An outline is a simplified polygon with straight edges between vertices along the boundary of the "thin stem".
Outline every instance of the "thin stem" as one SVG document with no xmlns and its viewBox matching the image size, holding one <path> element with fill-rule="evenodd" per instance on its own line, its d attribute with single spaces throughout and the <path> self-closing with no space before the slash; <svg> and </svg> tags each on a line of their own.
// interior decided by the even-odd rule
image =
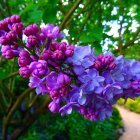
<svg viewBox="0 0 140 140">
<path fill-rule="evenodd" d="M 48 39 L 46 46 L 47 51 L 48 50 L 51 43 L 52 39 Z"/>
<path fill-rule="evenodd" d="M 60 26 L 60 30 L 62 30 L 65 26 L 65 25 L 70 17 L 78 6 L 82 1 L 83 0 L 77 0 L 73 6 L 69 11 L 64 18 L 64 19 L 61 24 Z"/>
<path fill-rule="evenodd" d="M 123 46 L 122 42 L 123 44 L 122 37 L 123 39 L 122 34 L 122 32 L 124 20 L 124 8 L 122 4 L 122 0 L 120 2 L 120 7 L 122 19 L 120 22 L 120 29 L 118 30 L 119 34 L 119 38 L 118 47 L 120 55 L 123 54 Z"/>
<path fill-rule="evenodd" d="M 28 108 L 30 109 L 34 104 L 38 98 L 39 96 L 39 94 L 38 94 L 31 100 L 33 101 L 29 104 Z"/>
<path fill-rule="evenodd" d="M 89 10 L 88 5 L 92 2 L 89 0 L 85 5 L 83 9 L 76 15 L 75 15 L 69 19 L 68 20 L 66 24 L 67 25 L 69 25 L 72 21 L 74 18 L 78 18 L 79 15 L 80 17 L 81 12 L 83 14 L 85 12 Z"/>
<path fill-rule="evenodd" d="M 97 1 L 95 1 L 95 2 L 91 4 L 90 9 L 87 16 L 85 20 L 81 26 L 80 30 L 79 28 L 79 33 L 81 33 L 82 32 L 84 28 L 87 23 L 87 22 L 90 18 L 92 14 L 93 7 L 94 5 Z M 79 41 L 80 36 L 77 36 L 77 37 L 74 42 L 74 44 L 77 43 L 78 39 Z"/>
<path fill-rule="evenodd" d="M 19 71 L 15 71 L 17 72 L 14 72 L 10 74 L 6 77 L 1 80 L 1 81 L 6 80 L 15 76 L 19 74 Z"/>
<path fill-rule="evenodd" d="M 28 93 L 32 91 L 35 89 L 29 88 L 22 93 L 21 94 L 18 98 L 15 103 L 10 110 L 6 118 L 6 119 L 8 122 L 10 118 L 14 112 L 19 106 L 21 102 L 26 96 L 28 94 L 30 94 Z"/>
</svg>

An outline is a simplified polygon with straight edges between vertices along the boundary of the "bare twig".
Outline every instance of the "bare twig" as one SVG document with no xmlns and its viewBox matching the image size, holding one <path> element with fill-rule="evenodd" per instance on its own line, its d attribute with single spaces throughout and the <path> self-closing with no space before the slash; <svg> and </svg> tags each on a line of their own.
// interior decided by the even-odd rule
<svg viewBox="0 0 140 140">
<path fill-rule="evenodd" d="M 138 28 L 132 39 L 133 40 L 131 40 L 124 45 L 123 47 L 126 48 L 132 45 L 133 45 L 137 38 L 140 33 L 140 27 L 138 27 Z"/>
<path fill-rule="evenodd" d="M 89 0 L 85 5 L 83 9 L 77 14 L 70 18 L 68 20 L 66 24 L 67 25 L 69 25 L 72 21 L 73 19 L 78 17 L 78 15 L 79 17 L 82 12 L 82 14 L 90 9 L 88 6 L 91 2 L 91 0 Z"/>
<path fill-rule="evenodd" d="M 85 20 L 81 26 L 79 30 L 79 32 L 80 34 L 83 30 L 87 22 L 90 18 L 92 14 L 93 7 L 97 1 L 98 0 L 95 1 L 91 4 L 90 9 L 87 16 Z M 78 37 L 75 39 L 74 44 L 78 41 L 80 36 L 76 36 Z"/>
<path fill-rule="evenodd" d="M 34 89 L 29 88 L 23 92 L 16 101 L 15 103 L 9 111 L 7 115 L 8 116 L 4 116 L 3 121 L 3 129 L 1 130 L 3 130 L 2 134 L 3 140 L 6 140 L 7 127 L 10 119 L 15 110 L 18 108 L 21 102 L 26 96 L 28 93 L 29 95 L 29 91 L 30 92 Z"/>
<path fill-rule="evenodd" d="M 15 71 L 17 72 L 14 72 L 10 74 L 6 77 L 1 80 L 6 80 L 15 76 L 19 74 L 19 71 Z"/>
<path fill-rule="evenodd" d="M 26 130 L 27 132 L 27 130 L 30 126 L 42 113 L 46 112 L 46 108 L 48 105 L 50 100 L 49 95 L 47 99 L 46 97 L 46 99 L 41 107 L 33 114 L 29 115 L 26 117 L 25 118 L 23 121 L 23 123 L 19 128 L 15 129 L 15 130 L 10 137 L 9 140 L 15 140 L 21 136 L 21 134 L 25 133 Z"/>
<path fill-rule="evenodd" d="M 125 42 L 127 43 L 121 47 L 124 49 L 126 49 L 131 46 L 135 44 L 133 43 L 137 40 L 138 36 L 139 34 L 140 36 L 140 27 L 138 28 L 137 29 L 137 30 L 132 39 L 133 40 L 130 40 L 129 42 Z M 119 49 L 116 49 L 111 52 L 115 53 L 119 52 Z"/>
<path fill-rule="evenodd" d="M 122 32 L 124 20 L 124 8 L 122 4 L 122 1 L 120 1 L 120 7 L 122 19 L 120 22 L 120 27 L 118 31 L 119 33 L 118 47 L 118 49 L 120 54 L 123 54 L 123 46 L 122 42 L 123 44 L 122 39 Z"/>
<path fill-rule="evenodd" d="M 64 27 L 67 21 L 73 13 L 78 6 L 82 1 L 83 0 L 77 0 L 73 6 L 69 11 L 64 18 L 64 19 L 61 24 L 60 26 L 60 30 L 62 30 Z"/>
</svg>

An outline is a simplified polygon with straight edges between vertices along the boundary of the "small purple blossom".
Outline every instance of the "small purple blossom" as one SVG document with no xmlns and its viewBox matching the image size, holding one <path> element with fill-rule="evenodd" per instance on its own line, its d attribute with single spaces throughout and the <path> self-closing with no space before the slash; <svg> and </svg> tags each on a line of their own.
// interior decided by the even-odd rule
<svg viewBox="0 0 140 140">
<path fill-rule="evenodd" d="M 52 25 L 54 24 L 46 24 L 45 27 L 43 27 L 41 28 L 42 32 L 47 38 L 51 39 L 62 38 L 63 36 L 63 34 L 61 33 L 59 33 L 59 27 L 57 26 Z"/>
<path fill-rule="evenodd" d="M 29 83 L 29 87 L 34 88 L 36 88 L 36 92 L 37 94 L 41 94 L 41 92 L 43 96 L 47 91 L 47 88 L 44 82 L 45 79 L 41 79 L 37 77 L 30 77 Z"/>
<path fill-rule="evenodd" d="M 30 35 L 27 39 L 27 43 L 26 44 L 29 49 L 33 49 L 38 46 L 38 40 L 36 36 Z"/>
<path fill-rule="evenodd" d="M 48 106 L 51 112 L 56 113 L 58 113 L 60 108 L 59 101 L 60 100 L 53 100 Z"/>
<path fill-rule="evenodd" d="M 30 55 L 26 50 L 22 50 L 19 54 L 18 63 L 20 67 L 23 67 L 30 64 L 31 60 Z"/>
<path fill-rule="evenodd" d="M 5 45 L 7 46 L 3 46 L 1 50 L 2 54 L 2 56 L 8 59 L 11 59 L 18 56 L 19 52 L 18 50 L 12 49 L 12 46 Z"/>
<path fill-rule="evenodd" d="M 39 77 L 48 73 L 49 71 L 49 70 L 47 66 L 47 62 L 44 60 L 40 60 L 37 62 L 31 62 L 29 66 L 29 67 L 31 71 L 33 76 L 35 76 Z"/>
<path fill-rule="evenodd" d="M 24 34 L 29 37 L 29 36 L 34 35 L 32 36 L 37 36 L 35 35 L 39 32 L 39 28 L 36 24 L 32 24 L 30 25 L 24 29 Z"/>
<path fill-rule="evenodd" d="M 9 18 L 9 19 L 11 23 L 17 23 L 21 22 L 20 16 L 16 15 L 14 15 Z"/>
<path fill-rule="evenodd" d="M 28 66 L 24 66 L 26 67 L 21 67 L 19 70 L 19 74 L 24 78 L 29 78 L 31 73 L 31 72 Z"/>
</svg>

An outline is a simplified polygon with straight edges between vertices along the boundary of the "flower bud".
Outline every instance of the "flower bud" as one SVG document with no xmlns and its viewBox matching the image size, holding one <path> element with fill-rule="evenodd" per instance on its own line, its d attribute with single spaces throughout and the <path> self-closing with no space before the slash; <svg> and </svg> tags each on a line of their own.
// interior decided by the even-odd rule
<svg viewBox="0 0 140 140">
<path fill-rule="evenodd" d="M 3 20 L 7 22 L 7 24 L 11 24 L 11 18 L 9 17 L 8 17 Z"/>
<path fill-rule="evenodd" d="M 50 50 L 54 51 L 59 49 L 59 44 L 56 42 L 52 42 L 50 46 Z"/>
<path fill-rule="evenodd" d="M 32 62 L 29 67 L 32 72 L 33 76 L 35 76 L 39 77 L 43 75 L 44 74 L 48 73 L 48 69 L 49 70 L 47 66 L 47 62 L 44 60 L 40 60 L 37 62 Z"/>
<path fill-rule="evenodd" d="M 86 115 L 87 114 L 87 110 L 84 106 L 80 106 L 80 112 L 82 115 Z"/>
<path fill-rule="evenodd" d="M 56 113 L 58 113 L 60 108 L 60 105 L 54 101 L 52 101 L 48 106 L 51 112 Z"/>
<path fill-rule="evenodd" d="M 18 59 L 18 63 L 20 67 L 23 67 L 29 64 L 30 64 L 30 58 L 26 57 L 19 57 Z"/>
<path fill-rule="evenodd" d="M 1 21 L 0 22 L 0 30 L 3 30 L 8 31 L 9 29 L 8 30 L 8 25 L 7 21 L 3 20 Z"/>
<path fill-rule="evenodd" d="M 21 22 L 20 16 L 16 15 L 14 15 L 10 17 L 11 22 L 13 23 L 17 23 Z"/>
<path fill-rule="evenodd" d="M 67 49 L 65 52 L 65 55 L 68 57 L 72 57 L 74 53 L 75 52 L 71 49 Z"/>
<path fill-rule="evenodd" d="M 21 57 L 28 57 L 29 59 L 30 55 L 29 52 L 25 51 L 27 50 L 22 50 L 19 55 Z"/>
<path fill-rule="evenodd" d="M 59 45 L 59 49 L 60 51 L 65 52 L 66 50 L 66 46 L 67 44 L 65 42 L 61 42 Z"/>
<path fill-rule="evenodd" d="M 69 78 L 66 74 L 61 73 L 61 75 L 60 73 L 57 79 L 57 81 L 58 85 L 65 86 L 69 84 L 71 79 L 70 80 L 70 76 Z"/>
<path fill-rule="evenodd" d="M 53 54 L 53 58 L 59 60 L 63 59 L 64 57 L 63 53 L 61 52 L 63 51 L 56 50 Z"/>
<path fill-rule="evenodd" d="M 99 70 L 101 67 L 102 66 L 100 61 L 96 60 L 98 61 L 95 61 L 93 65 L 95 69 Z"/>
<path fill-rule="evenodd" d="M 15 56 L 14 52 L 11 50 L 7 50 L 5 54 L 5 58 L 10 59 L 14 58 Z"/>
<path fill-rule="evenodd" d="M 111 70 L 115 68 L 116 66 L 116 64 L 112 62 L 109 66 L 110 71 Z"/>
<path fill-rule="evenodd" d="M 37 25 L 36 24 L 33 24 L 29 25 L 29 26 L 25 28 L 24 33 L 26 36 L 36 35 L 39 31 L 39 29 Z"/>
<path fill-rule="evenodd" d="M 44 44 L 46 38 L 44 34 L 42 33 L 36 35 L 40 42 L 40 44 Z"/>
<path fill-rule="evenodd" d="M 49 93 L 52 99 L 53 98 L 57 98 L 61 95 L 59 95 L 59 91 L 57 90 L 50 90 Z"/>
<path fill-rule="evenodd" d="M 23 24 L 21 23 L 16 23 L 12 25 L 12 31 L 13 31 L 18 34 L 21 35 L 22 33 L 23 28 Z"/>
<path fill-rule="evenodd" d="M 41 57 L 39 57 L 43 60 L 47 60 L 50 59 L 52 54 L 50 50 L 45 50 L 41 55 Z"/>
<path fill-rule="evenodd" d="M 31 72 L 28 66 L 24 67 L 21 67 L 19 70 L 19 74 L 24 78 L 29 78 L 29 77 L 31 73 Z"/>
<path fill-rule="evenodd" d="M 61 96 L 64 96 L 68 94 L 68 88 L 67 87 L 64 87 L 60 88 L 59 92 Z"/>
<path fill-rule="evenodd" d="M 8 46 L 3 46 L 1 50 L 2 54 L 2 56 L 3 56 L 8 59 L 11 59 L 17 56 L 18 56 L 18 51 L 14 50 L 12 50 L 10 46 L 6 45 Z"/>
<path fill-rule="evenodd" d="M 27 40 L 27 44 L 26 44 L 28 48 L 32 49 L 36 47 L 38 44 L 38 38 L 37 40 L 36 36 L 30 35 Z"/>
<path fill-rule="evenodd" d="M 14 45 L 17 41 L 17 36 L 15 32 L 11 31 L 10 32 L 6 34 L 6 39 L 9 44 L 10 45 Z"/>
<path fill-rule="evenodd" d="M 2 36 L 1 38 L 0 36 L 0 44 L 5 45 L 9 45 L 9 42 L 6 38 L 6 36 Z"/>
</svg>

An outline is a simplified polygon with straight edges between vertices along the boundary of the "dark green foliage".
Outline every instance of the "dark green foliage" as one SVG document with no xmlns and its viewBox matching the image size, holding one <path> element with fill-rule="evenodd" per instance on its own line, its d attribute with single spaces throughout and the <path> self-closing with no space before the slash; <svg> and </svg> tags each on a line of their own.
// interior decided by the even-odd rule
<svg viewBox="0 0 140 140">
<path fill-rule="evenodd" d="M 48 115 L 44 115 L 38 119 L 34 125 L 29 129 L 28 133 L 20 138 L 20 140 L 32 140 L 36 139 L 51 140 L 77 140 L 103 140 L 117 140 L 119 136 L 117 129 L 122 128 L 123 126 L 120 115 L 117 109 L 115 108 L 114 107 L 113 115 L 111 118 L 107 119 L 104 121 L 97 121 L 93 122 L 89 121 L 81 116 L 81 115 L 77 113 L 73 113 L 72 115 L 68 116 L 61 117 L 60 115 L 54 114 L 50 114 L 48 111 Z"/>
</svg>

